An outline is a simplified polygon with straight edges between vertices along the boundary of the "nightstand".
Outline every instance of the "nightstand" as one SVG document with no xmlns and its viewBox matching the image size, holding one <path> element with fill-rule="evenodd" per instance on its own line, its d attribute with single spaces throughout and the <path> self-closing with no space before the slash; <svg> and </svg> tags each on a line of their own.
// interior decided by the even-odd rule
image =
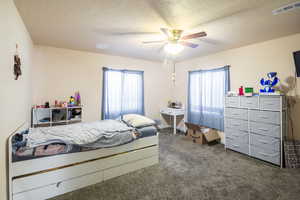
<svg viewBox="0 0 300 200">
<path fill-rule="evenodd" d="M 171 117 L 172 118 L 173 116 L 173 132 L 175 136 L 176 132 L 177 127 L 176 122 L 177 116 L 184 116 L 185 114 L 185 110 L 183 109 L 169 108 L 165 108 L 160 110 L 161 115 L 167 115 Z"/>
</svg>

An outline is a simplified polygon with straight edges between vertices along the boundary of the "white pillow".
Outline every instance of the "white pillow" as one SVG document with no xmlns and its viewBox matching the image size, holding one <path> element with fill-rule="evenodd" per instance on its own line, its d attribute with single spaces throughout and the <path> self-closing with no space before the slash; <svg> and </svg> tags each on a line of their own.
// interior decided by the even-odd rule
<svg viewBox="0 0 300 200">
<path fill-rule="evenodd" d="M 153 125 L 155 125 L 155 121 L 151 119 L 141 115 L 135 114 L 126 114 L 128 115 L 123 115 L 123 121 L 129 125 L 135 127 L 143 127 Z"/>
</svg>

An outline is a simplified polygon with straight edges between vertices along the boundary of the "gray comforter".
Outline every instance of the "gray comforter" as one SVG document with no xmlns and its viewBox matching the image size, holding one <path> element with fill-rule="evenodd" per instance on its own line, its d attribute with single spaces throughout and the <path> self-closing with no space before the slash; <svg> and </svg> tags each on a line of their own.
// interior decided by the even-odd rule
<svg viewBox="0 0 300 200">
<path fill-rule="evenodd" d="M 48 127 L 34 128 L 30 129 L 27 138 L 27 146 L 30 148 L 53 143 L 61 143 L 68 144 L 77 145 L 85 147 L 97 148 L 117 146 L 126 143 L 130 142 L 135 139 L 134 129 L 128 126 L 122 122 L 117 120 L 104 120 L 100 121 L 86 123 L 80 123 L 68 125 L 60 126 Z"/>
</svg>

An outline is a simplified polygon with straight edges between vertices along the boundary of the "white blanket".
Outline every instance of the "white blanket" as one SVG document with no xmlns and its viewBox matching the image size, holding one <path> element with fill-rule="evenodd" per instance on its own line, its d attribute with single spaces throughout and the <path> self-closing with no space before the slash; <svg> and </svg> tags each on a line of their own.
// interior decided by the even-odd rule
<svg viewBox="0 0 300 200">
<path fill-rule="evenodd" d="M 60 126 L 47 127 L 35 128 L 31 128 L 27 137 L 27 146 L 32 148 L 37 146 L 50 144 L 53 143 L 58 143 L 73 144 L 82 146 L 86 146 L 86 144 L 91 144 L 97 142 L 101 139 L 105 140 L 109 140 L 112 146 L 118 145 L 124 143 L 126 143 L 134 139 L 133 128 L 128 126 L 122 122 L 117 120 L 104 120 L 100 121 L 85 123 L 80 123 L 68 125 Z M 124 137 L 124 135 L 125 134 L 128 136 Z M 119 141 L 114 141 L 117 139 Z M 118 137 L 118 135 L 122 137 Z"/>
</svg>

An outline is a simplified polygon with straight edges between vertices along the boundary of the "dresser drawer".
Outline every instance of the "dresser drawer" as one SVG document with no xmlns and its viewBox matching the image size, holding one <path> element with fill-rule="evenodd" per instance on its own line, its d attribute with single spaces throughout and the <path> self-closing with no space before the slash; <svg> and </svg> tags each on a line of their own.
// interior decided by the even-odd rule
<svg viewBox="0 0 300 200">
<path fill-rule="evenodd" d="M 279 126 L 280 122 L 280 112 L 266 111 L 254 110 L 250 110 L 249 113 L 249 120 L 252 121 L 267 123 L 278 124 Z"/>
<path fill-rule="evenodd" d="M 226 142 L 227 140 L 232 141 L 234 141 L 236 143 L 243 143 L 248 145 L 249 143 L 249 133 L 247 132 L 240 131 L 232 129 L 225 129 L 224 134 L 225 132 Z"/>
<path fill-rule="evenodd" d="M 249 144 L 239 143 L 237 141 L 229 139 L 226 138 L 226 148 L 231 149 L 235 151 L 249 155 Z"/>
<path fill-rule="evenodd" d="M 270 162 L 277 165 L 280 165 L 280 151 L 277 151 L 269 150 L 255 146 L 252 146 L 251 144 L 251 156 L 258 158 L 262 160 Z"/>
<path fill-rule="evenodd" d="M 250 136 L 250 144 L 254 146 L 255 146 L 269 150 L 274 151 L 280 151 L 280 142 L 279 138 L 276 138 L 267 136 L 259 135 L 251 133 Z"/>
<path fill-rule="evenodd" d="M 281 129 L 279 125 L 275 125 L 262 123 L 254 122 L 250 122 L 250 132 L 259 134 L 274 137 L 280 137 L 280 133 Z"/>
<path fill-rule="evenodd" d="M 248 131 L 248 121 L 244 120 L 237 119 L 227 118 L 226 116 L 225 121 L 225 128 L 228 129 L 232 129 L 242 131 Z"/>
<path fill-rule="evenodd" d="M 279 96 L 273 96 L 275 97 L 269 96 L 260 96 L 260 109 L 266 110 L 270 110 L 279 111 L 281 110 L 280 101 L 281 97 Z"/>
<path fill-rule="evenodd" d="M 259 108 L 259 104 L 258 97 L 256 96 L 254 97 L 241 97 L 240 102 L 241 100 L 240 105 L 241 108 L 258 109 Z"/>
<path fill-rule="evenodd" d="M 248 119 L 248 110 L 244 109 L 234 108 L 225 108 L 225 116 L 231 118 L 241 119 L 246 120 Z"/>
<path fill-rule="evenodd" d="M 225 106 L 228 107 L 239 107 L 239 97 L 225 97 Z"/>
</svg>

